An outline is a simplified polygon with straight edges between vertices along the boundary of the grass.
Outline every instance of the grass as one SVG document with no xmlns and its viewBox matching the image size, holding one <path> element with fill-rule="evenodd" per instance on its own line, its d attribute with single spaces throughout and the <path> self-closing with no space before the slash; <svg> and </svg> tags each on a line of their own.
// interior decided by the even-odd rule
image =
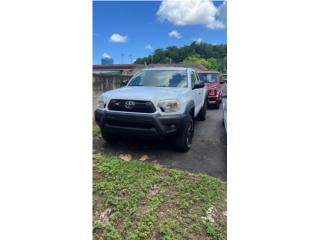
<svg viewBox="0 0 320 240">
<path fill-rule="evenodd" d="M 111 156 L 96 155 L 93 160 L 94 173 L 93 190 L 93 235 L 95 240 L 106 239 L 110 240 L 123 239 L 163 239 L 167 240 L 176 239 L 212 239 L 221 240 L 226 239 L 226 217 L 224 213 L 226 209 L 226 184 L 219 180 L 202 174 L 191 174 L 187 172 L 164 168 L 159 166 L 135 160 L 127 162 Z M 208 216 L 207 210 L 212 208 L 214 222 L 204 218 Z"/>
<path fill-rule="evenodd" d="M 93 126 L 93 137 L 96 137 L 100 135 L 101 133 L 100 127 L 95 124 Z"/>
</svg>

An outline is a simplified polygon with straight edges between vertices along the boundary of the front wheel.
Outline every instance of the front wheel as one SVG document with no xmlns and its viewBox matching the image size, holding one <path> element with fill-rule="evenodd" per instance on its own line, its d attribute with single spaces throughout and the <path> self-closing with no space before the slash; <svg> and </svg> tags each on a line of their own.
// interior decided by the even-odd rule
<svg viewBox="0 0 320 240">
<path fill-rule="evenodd" d="M 175 141 L 175 145 L 177 150 L 181 152 L 187 152 L 191 147 L 194 130 L 194 121 L 193 119 L 189 114 L 188 118 L 187 123 L 185 127 L 178 136 Z"/>
</svg>

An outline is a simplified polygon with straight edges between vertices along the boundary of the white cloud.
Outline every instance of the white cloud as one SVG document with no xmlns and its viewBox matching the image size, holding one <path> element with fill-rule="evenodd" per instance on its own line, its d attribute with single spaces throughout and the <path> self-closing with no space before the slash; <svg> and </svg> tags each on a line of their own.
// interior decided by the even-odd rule
<svg viewBox="0 0 320 240">
<path fill-rule="evenodd" d="M 203 42 L 203 39 L 201 38 L 194 38 L 193 40 L 197 43 L 199 43 Z"/>
<path fill-rule="evenodd" d="M 151 45 L 149 44 L 148 43 L 145 47 L 145 49 L 150 50 L 152 50 L 153 49 Z"/>
<path fill-rule="evenodd" d="M 225 25 L 223 26 L 227 26 L 227 2 L 226 0 L 219 6 L 217 15 L 217 19 Z"/>
<path fill-rule="evenodd" d="M 211 29 L 224 28 L 225 24 L 219 19 L 216 17 L 220 16 L 219 9 L 226 10 L 226 0 L 224 2 L 219 8 L 215 7 L 211 0 L 181 0 L 177 1 L 163 0 L 157 13 L 159 19 L 163 21 L 166 20 L 176 25 L 182 26 L 187 25 L 204 25 Z"/>
<path fill-rule="evenodd" d="M 111 58 L 111 56 L 107 53 L 103 53 L 102 56 L 102 58 Z"/>
<path fill-rule="evenodd" d="M 178 39 L 180 39 L 182 36 L 180 33 L 175 30 L 172 31 L 167 34 L 171 37 L 174 37 Z"/>
<path fill-rule="evenodd" d="M 127 36 L 123 36 L 119 34 L 115 33 L 111 35 L 109 39 L 109 42 L 120 43 L 126 42 L 128 38 Z"/>
</svg>

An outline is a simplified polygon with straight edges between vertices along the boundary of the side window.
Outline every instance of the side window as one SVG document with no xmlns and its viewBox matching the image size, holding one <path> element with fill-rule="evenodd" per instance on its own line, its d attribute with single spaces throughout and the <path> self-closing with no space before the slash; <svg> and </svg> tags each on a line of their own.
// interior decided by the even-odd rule
<svg viewBox="0 0 320 240">
<path fill-rule="evenodd" d="M 201 81 L 198 74 L 196 72 L 195 76 L 196 74 L 196 81 L 199 82 Z"/>
<path fill-rule="evenodd" d="M 194 72 L 191 72 L 191 86 L 193 90 L 196 80 L 196 76 Z"/>
</svg>

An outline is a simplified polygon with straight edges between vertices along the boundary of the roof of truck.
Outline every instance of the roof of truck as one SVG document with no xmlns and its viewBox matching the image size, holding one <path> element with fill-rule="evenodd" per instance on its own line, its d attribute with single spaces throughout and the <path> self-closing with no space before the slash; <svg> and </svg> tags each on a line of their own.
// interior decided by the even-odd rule
<svg viewBox="0 0 320 240">
<path fill-rule="evenodd" d="M 212 71 L 198 71 L 198 73 L 219 73 L 221 72 L 214 70 L 210 70 Z"/>
<path fill-rule="evenodd" d="M 142 70 L 185 70 L 190 69 L 192 68 L 182 67 L 154 67 L 150 68 L 146 68 Z"/>
<path fill-rule="evenodd" d="M 176 63 L 173 63 L 169 64 L 149 64 L 145 67 L 149 68 L 152 67 L 152 68 L 165 67 L 175 67 L 190 68 L 194 69 L 198 71 L 207 71 L 207 67 L 206 69 L 203 65 L 199 64 L 192 64 Z"/>
</svg>

